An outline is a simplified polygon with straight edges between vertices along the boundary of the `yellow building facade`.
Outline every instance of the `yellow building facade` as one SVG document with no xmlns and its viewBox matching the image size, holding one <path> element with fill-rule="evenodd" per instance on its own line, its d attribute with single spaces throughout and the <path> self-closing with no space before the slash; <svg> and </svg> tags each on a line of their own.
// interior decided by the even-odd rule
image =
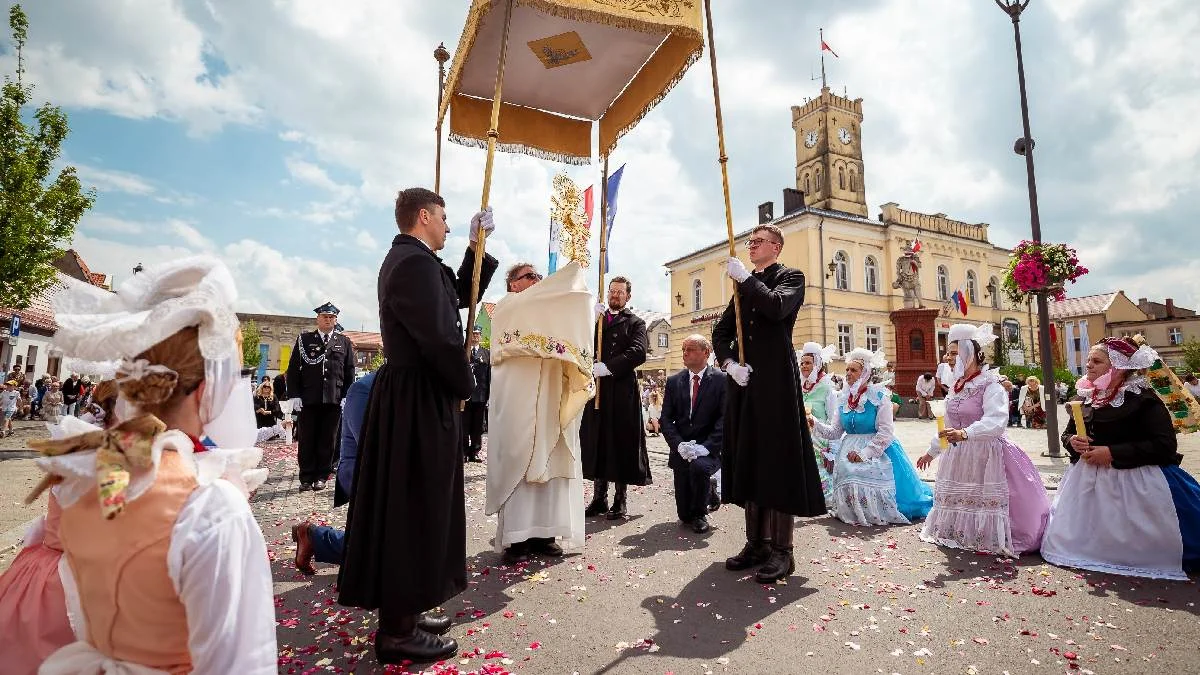
<svg viewBox="0 0 1200 675">
<path fill-rule="evenodd" d="M 989 242 L 988 225 L 960 222 L 941 214 L 925 214 L 903 209 L 895 202 L 883 204 L 875 220 L 868 218 L 861 140 L 862 101 L 840 97 L 823 88 L 820 97 L 792 110 L 797 152 L 796 189 L 784 190 L 782 215 L 775 217 L 773 203 L 759 206 L 759 220 L 780 227 L 786 240 L 779 261 L 806 274 L 805 302 L 797 317 L 793 340 L 797 347 L 808 341 L 838 345 L 841 353 L 855 347 L 882 348 L 890 359 L 896 352 L 896 337 L 890 313 L 904 308 L 903 291 L 895 287 L 898 261 L 912 241 L 919 241 L 921 305 L 942 311 L 933 321 L 940 355 L 951 323 L 992 323 L 1004 339 L 995 344 L 1009 362 L 1021 362 L 1036 354 L 1034 316 L 1027 306 L 1011 307 L 999 289 L 1010 251 Z M 671 349 L 667 361 L 668 372 L 682 368 L 681 339 L 692 332 L 708 336 L 729 300 L 733 284 L 724 273 L 728 242 L 717 241 L 665 264 L 671 277 Z M 950 298 L 956 290 L 967 298 L 967 315 L 950 307 Z M 737 256 L 749 266 L 745 242 L 753 228 L 738 234 Z"/>
</svg>

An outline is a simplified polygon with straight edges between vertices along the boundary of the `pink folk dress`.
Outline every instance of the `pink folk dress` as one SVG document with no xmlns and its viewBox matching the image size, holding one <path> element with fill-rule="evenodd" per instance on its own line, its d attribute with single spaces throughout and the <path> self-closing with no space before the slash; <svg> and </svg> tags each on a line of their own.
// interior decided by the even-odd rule
<svg viewBox="0 0 1200 675">
<path fill-rule="evenodd" d="M 5 573 L 0 578 L 0 654 L 4 654 L 3 672 L 15 675 L 33 675 L 47 656 L 75 640 L 68 618 L 67 605 L 59 568 L 63 553 L 59 533 L 61 510 L 56 500 L 51 495 L 40 536 L 31 537 Z"/>
<path fill-rule="evenodd" d="M 1009 400 L 994 369 L 982 372 L 956 393 L 952 390 L 946 402 L 946 428 L 966 429 L 968 438 L 942 452 L 935 436 L 929 453 L 936 458 L 941 452 L 934 492 L 934 503 L 920 535 L 924 541 L 950 547 L 981 551 L 1016 557 L 1024 553 L 1038 550 L 1049 517 L 1050 503 L 1038 472 L 1027 455 L 1006 436 Z"/>
</svg>

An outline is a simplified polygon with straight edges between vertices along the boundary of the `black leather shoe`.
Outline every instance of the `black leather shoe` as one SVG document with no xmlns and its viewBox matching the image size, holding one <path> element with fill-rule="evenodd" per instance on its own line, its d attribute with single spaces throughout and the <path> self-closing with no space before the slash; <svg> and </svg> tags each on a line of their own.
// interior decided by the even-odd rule
<svg viewBox="0 0 1200 675">
<path fill-rule="evenodd" d="M 710 483 L 710 488 L 707 507 L 710 513 L 718 510 L 721 506 L 721 499 L 717 492 L 715 483 Z"/>
<path fill-rule="evenodd" d="M 308 491 L 313 489 L 313 485 L 311 483 L 301 482 L 299 489 L 301 491 Z"/>
<path fill-rule="evenodd" d="M 692 526 L 693 531 L 699 534 L 705 533 L 711 530 L 711 526 L 706 517 L 705 516 L 701 516 L 693 521 Z"/>
<path fill-rule="evenodd" d="M 789 576 L 795 571 L 795 564 L 791 549 L 772 549 L 769 559 L 756 573 L 756 581 L 763 584 L 776 582 Z"/>
<path fill-rule="evenodd" d="M 607 511 L 607 520 L 618 520 L 624 518 L 627 514 L 626 502 L 622 499 L 620 500 L 614 500 L 612 507 Z"/>
<path fill-rule="evenodd" d="M 454 655 L 459 648 L 455 639 L 438 636 L 420 629 L 415 629 L 408 635 L 402 637 L 390 636 L 378 631 L 375 640 L 376 657 L 379 663 L 398 665 L 406 661 L 417 663 L 428 663 L 443 660 Z"/>
<path fill-rule="evenodd" d="M 747 542 L 739 554 L 727 559 L 726 564 L 726 569 L 734 571 L 744 570 L 751 567 L 765 563 L 771 555 L 771 548 L 764 542 Z"/>
<path fill-rule="evenodd" d="M 452 622 L 451 618 L 445 615 L 437 616 L 422 614 L 417 623 L 418 630 L 419 629 L 435 635 L 443 635 L 450 630 L 452 626 Z"/>
<path fill-rule="evenodd" d="M 606 513 L 608 510 L 608 505 L 606 497 L 605 499 L 595 499 L 585 508 L 585 517 L 594 517 Z"/>
<path fill-rule="evenodd" d="M 564 555 L 564 551 L 561 546 L 552 538 L 537 538 L 529 541 L 532 552 L 537 554 L 552 557 L 560 557 Z"/>
<path fill-rule="evenodd" d="M 505 549 L 502 556 L 503 562 L 507 565 L 516 565 L 520 563 L 528 562 L 529 558 L 527 545 L 524 542 L 511 545 Z"/>
<path fill-rule="evenodd" d="M 476 454 L 471 454 L 466 457 L 466 461 L 469 463 L 481 463 L 484 461 Z"/>
<path fill-rule="evenodd" d="M 320 491 L 325 489 L 326 485 L 325 481 L 317 481 L 312 485 L 312 490 L 316 491 Z"/>
</svg>

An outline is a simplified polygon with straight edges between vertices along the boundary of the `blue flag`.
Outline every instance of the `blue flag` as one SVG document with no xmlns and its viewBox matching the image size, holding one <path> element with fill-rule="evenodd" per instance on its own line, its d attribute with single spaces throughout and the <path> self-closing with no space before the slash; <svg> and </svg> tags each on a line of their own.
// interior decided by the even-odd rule
<svg viewBox="0 0 1200 675">
<path fill-rule="evenodd" d="M 620 183 L 625 166 L 624 164 L 609 177 L 606 192 L 606 207 L 605 240 L 606 244 L 611 244 L 611 232 L 613 224 L 615 220 L 617 209 L 617 197 Z M 605 272 L 610 271 L 609 259 L 606 250 L 604 261 L 604 268 Z"/>
</svg>

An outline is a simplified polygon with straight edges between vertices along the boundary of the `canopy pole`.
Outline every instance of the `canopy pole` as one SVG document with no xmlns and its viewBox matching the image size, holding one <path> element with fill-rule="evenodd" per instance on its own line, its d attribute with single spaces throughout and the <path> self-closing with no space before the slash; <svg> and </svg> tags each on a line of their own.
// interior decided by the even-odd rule
<svg viewBox="0 0 1200 675">
<path fill-rule="evenodd" d="M 434 192 L 440 194 L 440 184 L 442 152 L 442 137 L 443 119 L 440 113 L 444 97 L 445 81 L 445 63 L 450 59 L 450 55 L 442 43 L 434 50 L 434 57 L 438 64 L 439 73 L 438 104 L 438 117 L 436 127 L 436 147 Z"/>
<path fill-rule="evenodd" d="M 513 0 L 507 0 L 503 31 L 494 90 L 487 144 L 487 151 L 483 182 L 480 211 L 488 208 L 497 140 L 499 135 L 498 128 L 506 57 L 510 31 L 513 6 Z M 470 335 L 474 327 L 479 299 L 479 291 L 482 264 L 484 260 L 486 233 L 481 230 L 474 246 L 474 262 L 466 335 Z M 465 341 L 464 347 L 468 360 L 471 350 L 469 336 Z"/>
<path fill-rule="evenodd" d="M 605 299 L 605 283 L 607 255 L 607 235 L 608 231 L 607 222 L 607 184 L 609 176 L 608 156 L 603 157 L 602 177 L 600 195 L 600 246 L 598 266 L 599 273 L 598 288 L 598 303 L 604 304 Z M 597 316 L 596 335 L 596 361 L 600 363 L 602 356 L 602 347 L 604 320 L 605 311 Z M 599 410 L 600 404 L 600 382 L 599 378 L 596 382 L 596 393 L 593 401 L 595 410 Z"/>
<path fill-rule="evenodd" d="M 717 68 L 717 58 L 712 23 L 711 0 L 705 0 L 704 3 L 712 80 L 719 151 L 719 162 L 721 170 L 729 251 L 730 257 L 736 257 L 736 246 L 731 204 L 726 152 Z M 740 296 L 735 281 L 732 294 L 735 314 L 735 322 L 739 363 L 745 365 L 744 345 L 741 316 Z"/>
</svg>

